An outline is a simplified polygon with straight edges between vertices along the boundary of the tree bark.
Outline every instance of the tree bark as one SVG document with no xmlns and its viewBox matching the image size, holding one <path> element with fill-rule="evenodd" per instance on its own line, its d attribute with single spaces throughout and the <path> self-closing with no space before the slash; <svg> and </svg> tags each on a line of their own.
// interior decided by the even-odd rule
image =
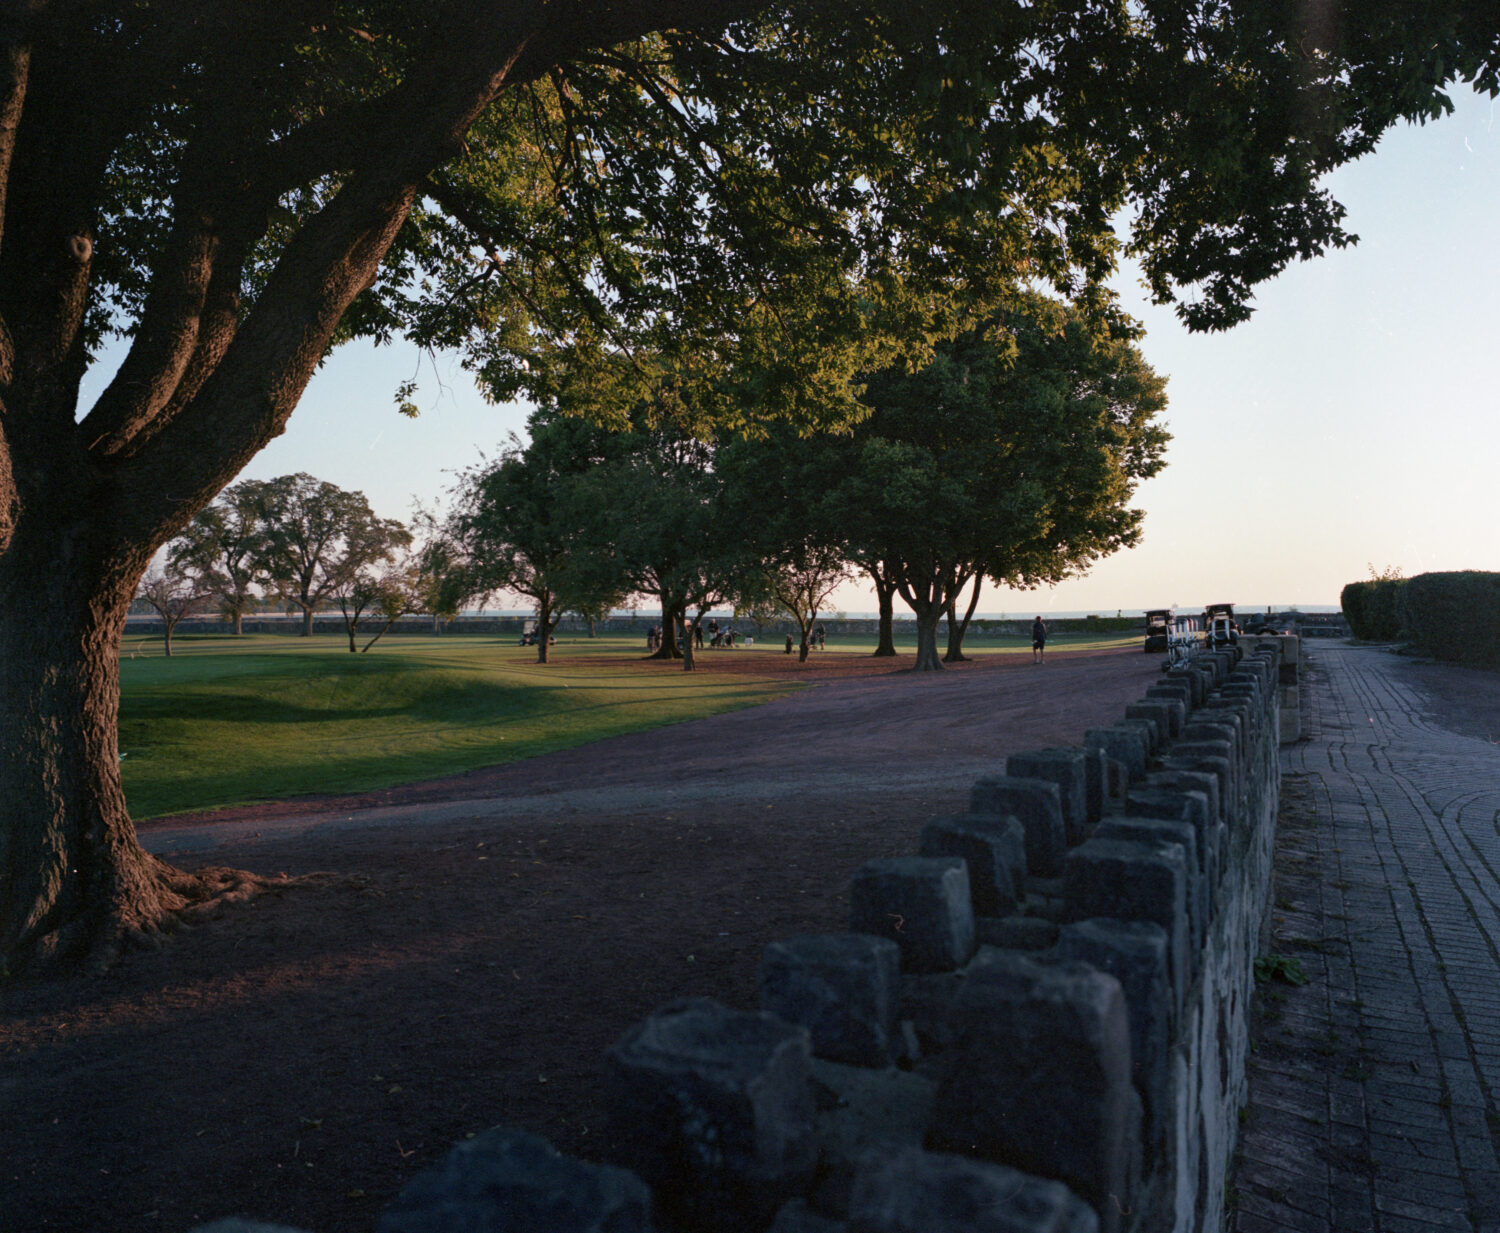
<svg viewBox="0 0 1500 1233">
<path fill-rule="evenodd" d="M 947 609 L 949 623 L 948 636 L 948 645 L 943 662 L 968 662 L 970 657 L 965 656 L 962 651 L 962 644 L 977 606 L 977 602 L 982 584 L 983 574 L 975 574 L 973 590 L 963 618 L 960 622 L 956 616 L 956 606 L 957 592 L 950 598 Z"/>
<path fill-rule="evenodd" d="M 39 536 L 33 516 L 0 557 L 0 977 L 63 970 L 87 958 L 101 968 L 127 943 L 149 941 L 188 910 L 217 896 L 243 897 L 263 882 L 254 876 L 215 869 L 186 875 L 145 852 L 137 842 L 121 785 L 117 740 L 119 640 L 135 585 L 144 567 L 82 558 L 84 511 L 72 526 L 55 523 Z"/>
<path fill-rule="evenodd" d="M 867 571 L 875 586 L 878 603 L 879 623 L 878 642 L 873 657 L 894 657 L 897 653 L 894 643 L 893 633 L 895 584 L 887 581 L 877 571 Z"/>
<path fill-rule="evenodd" d="M 934 671 L 944 669 L 937 649 L 937 627 L 943 612 L 943 607 L 939 604 L 929 604 L 916 611 L 917 651 L 914 669 L 918 671 Z"/>
</svg>

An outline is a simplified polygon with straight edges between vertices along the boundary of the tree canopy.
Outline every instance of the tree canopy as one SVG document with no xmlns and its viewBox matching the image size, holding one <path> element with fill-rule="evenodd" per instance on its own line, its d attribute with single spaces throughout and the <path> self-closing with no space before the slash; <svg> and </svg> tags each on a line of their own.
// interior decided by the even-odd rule
<svg viewBox="0 0 1500 1233">
<path fill-rule="evenodd" d="M 110 5 L 34 0 L 0 9 L 0 800 L 0 965 L 16 968 L 109 948 L 166 920 L 212 881 L 171 871 L 141 852 L 128 821 L 115 758 L 115 650 L 125 611 L 148 561 L 282 428 L 329 348 L 356 335 L 459 347 L 497 396 L 518 392 L 600 413 L 642 404 L 701 427 L 781 417 L 807 427 L 857 416 L 855 377 L 908 349 L 919 358 L 954 327 L 947 300 L 961 285 L 1033 280 L 1087 299 L 1124 244 L 1196 329 L 1242 319 L 1255 286 L 1290 262 L 1348 241 L 1319 175 L 1368 149 L 1396 117 L 1433 115 L 1457 77 L 1496 92 L 1500 39 L 1493 5 L 1477 0 L 1411 7 L 1396 0 L 1188 0 L 814 4 L 743 0 L 354 1 L 128 0 Z M 124 336 L 126 357 L 91 405 L 81 405 L 82 382 L 110 333 Z M 1111 221 L 1130 206 L 1130 236 L 1117 239 Z"/>
</svg>

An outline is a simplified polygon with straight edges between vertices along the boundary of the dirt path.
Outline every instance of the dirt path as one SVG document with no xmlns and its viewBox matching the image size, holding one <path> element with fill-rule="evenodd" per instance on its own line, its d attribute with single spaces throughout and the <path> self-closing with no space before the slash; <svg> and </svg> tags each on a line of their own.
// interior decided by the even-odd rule
<svg viewBox="0 0 1500 1233">
<path fill-rule="evenodd" d="M 843 928 L 848 877 L 867 858 L 911 852 L 926 820 L 963 809 L 970 781 L 1015 751 L 1080 741 L 1085 728 L 1114 720 L 1154 677 L 1160 662 L 1134 651 L 1055 655 L 1040 669 L 1021 657 L 989 658 L 940 675 L 869 675 L 869 661 L 850 658 L 847 680 L 829 655 L 823 685 L 765 705 L 460 777 L 365 796 L 300 802 L 147 825 L 146 843 L 184 865 L 230 863 L 262 872 L 331 873 L 318 884 L 261 899 L 152 953 L 133 956 L 108 977 L 10 989 L 0 1004 L 0 1229 L 178 1233 L 203 1220 L 239 1213 L 328 1233 L 366 1233 L 399 1186 L 466 1134 L 503 1121 L 522 1125 L 583 1156 L 601 1154 L 595 1068 L 602 1049 L 631 1022 L 668 998 L 694 994 L 752 1006 L 759 953 L 768 941 L 797 932 Z"/>
</svg>

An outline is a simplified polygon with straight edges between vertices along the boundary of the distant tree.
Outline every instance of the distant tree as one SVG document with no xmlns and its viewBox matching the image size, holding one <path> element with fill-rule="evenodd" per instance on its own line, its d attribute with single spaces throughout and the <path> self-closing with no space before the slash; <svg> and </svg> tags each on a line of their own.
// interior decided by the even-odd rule
<svg viewBox="0 0 1500 1233">
<path fill-rule="evenodd" d="M 164 632 L 164 653 L 168 657 L 172 656 L 172 638 L 176 627 L 182 619 L 203 610 L 209 600 L 199 577 L 176 566 L 169 560 L 165 566 L 152 565 L 138 585 L 137 595 L 162 619 Z"/>
<path fill-rule="evenodd" d="M 590 472 L 618 451 L 607 430 L 586 421 L 537 412 L 529 421 L 531 440 L 525 446 L 516 438 L 496 462 L 484 462 L 464 471 L 454 491 L 455 507 L 445 524 L 450 556 L 447 575 L 452 592 L 470 597 L 505 591 L 529 598 L 536 607 L 538 663 L 549 663 L 549 642 L 561 614 L 568 609 L 605 610 L 626 588 L 626 575 L 612 546 L 612 512 L 601 503 L 601 491 Z"/>
<path fill-rule="evenodd" d="M 358 650 L 364 654 L 404 615 L 422 610 L 429 588 L 423 576 L 421 553 L 416 553 L 364 566 L 333 592 L 334 601 L 343 618 L 350 652 L 355 652 L 360 623 L 367 617 L 382 622 L 374 635 Z"/>
<path fill-rule="evenodd" d="M 354 586 L 362 571 L 388 561 L 411 543 L 411 535 L 399 521 L 377 518 L 362 492 L 344 490 L 302 472 L 269 481 L 262 490 L 262 515 L 266 538 L 265 566 L 268 577 L 281 596 L 303 612 L 302 636 L 312 634 L 314 612 L 338 594 Z"/>
<path fill-rule="evenodd" d="M 265 574 L 268 542 L 264 520 L 267 484 L 247 479 L 225 490 L 212 504 L 197 513 L 182 534 L 168 546 L 169 560 L 176 566 L 195 575 L 206 593 L 215 599 L 223 613 L 232 621 L 234 635 L 241 635 L 243 614 L 257 604 L 254 586 Z"/>
</svg>

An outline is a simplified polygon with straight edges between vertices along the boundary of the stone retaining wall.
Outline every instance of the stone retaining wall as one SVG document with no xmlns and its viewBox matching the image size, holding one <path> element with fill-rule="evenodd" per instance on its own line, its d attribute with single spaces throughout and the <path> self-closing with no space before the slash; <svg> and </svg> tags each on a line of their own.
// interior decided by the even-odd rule
<svg viewBox="0 0 1500 1233">
<path fill-rule="evenodd" d="M 1243 1104 L 1253 964 L 1267 907 L 1277 801 L 1283 639 L 1266 639 L 1198 656 L 1161 676 L 1115 725 L 1087 731 L 1079 746 L 1018 754 L 973 785 L 968 812 L 927 825 L 909 857 L 869 862 L 853 878 L 849 932 L 788 938 L 766 948 L 759 1008 L 731 1008 L 703 998 L 672 1002 L 623 1032 L 604 1060 L 612 1141 L 623 1145 L 607 1165 L 562 1157 L 536 1136 L 501 1126 L 458 1145 L 438 1167 L 416 1178 L 381 1217 L 377 1233 L 566 1233 L 677 1230 L 695 1233 L 1089 1233 L 1215 1233 L 1224 1226 L 1224 1192 Z"/>
</svg>

